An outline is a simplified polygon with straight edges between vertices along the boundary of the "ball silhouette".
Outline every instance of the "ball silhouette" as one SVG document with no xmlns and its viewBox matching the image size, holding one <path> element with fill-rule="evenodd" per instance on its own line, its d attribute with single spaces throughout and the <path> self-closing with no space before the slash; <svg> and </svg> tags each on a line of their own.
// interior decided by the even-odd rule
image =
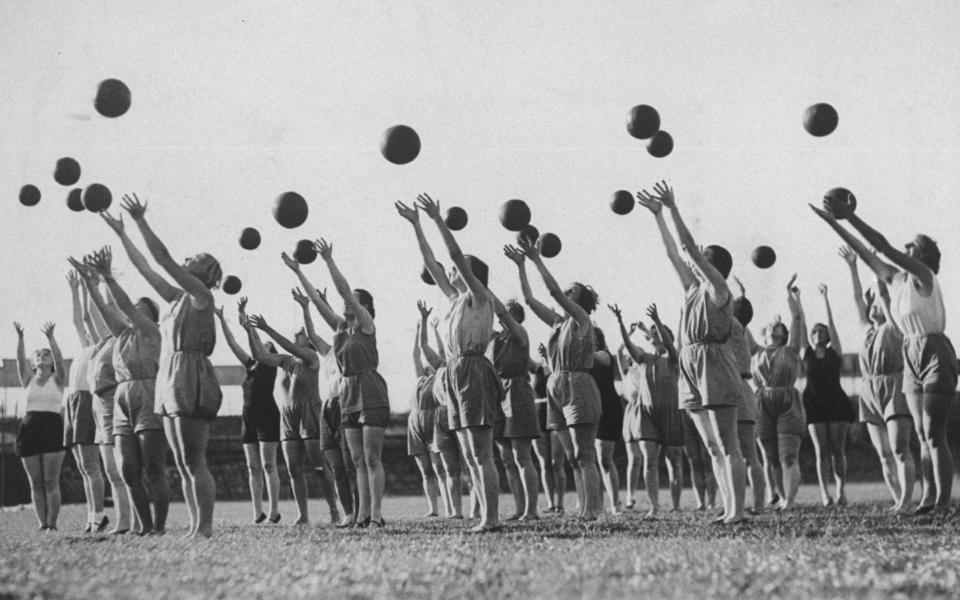
<svg viewBox="0 0 960 600">
<path fill-rule="evenodd" d="M 456 206 L 451 206 L 446 210 L 445 222 L 448 228 L 453 231 L 458 231 L 463 229 L 466 227 L 468 220 L 468 216 L 466 212 L 463 208 Z"/>
<path fill-rule="evenodd" d="M 541 251 L 541 255 L 546 258 L 552 258 L 558 255 L 562 247 L 561 241 L 559 237 L 552 233 L 545 233 L 539 238 L 542 240 Z"/>
<path fill-rule="evenodd" d="M 69 192 L 67 199 L 67 205 L 70 210 L 76 212 L 82 212 L 85 208 L 82 197 L 82 188 L 75 188 Z"/>
<path fill-rule="evenodd" d="M 99 84 L 94 103 L 94 106 L 98 113 L 109 118 L 115 118 L 121 116 L 127 112 L 131 104 L 131 93 L 129 88 L 121 81 L 116 79 L 108 79 L 103 81 Z"/>
<path fill-rule="evenodd" d="M 803 117 L 803 125 L 807 132 L 816 137 L 822 137 L 831 134 L 836 128 L 838 124 L 838 113 L 830 104 L 824 103 L 819 103 L 808 107 L 805 111 Z"/>
<path fill-rule="evenodd" d="M 627 120 L 627 130 L 630 135 L 638 139 L 647 139 L 651 137 L 659 131 L 660 125 L 660 117 L 656 109 L 648 105 L 641 104 L 633 107 L 628 113 Z"/>
<path fill-rule="evenodd" d="M 751 254 L 751 260 L 758 268 L 765 269 L 770 268 L 776 262 L 776 254 L 774 250 L 768 246 L 762 245 L 754 249 Z"/>
<path fill-rule="evenodd" d="M 851 212 L 855 211 L 857 204 L 856 198 L 848 189 L 841 187 L 837 187 L 826 192 L 825 196 L 833 199 L 849 206 Z M 826 207 L 826 203 L 824 203 L 824 208 L 829 211 Z"/>
<path fill-rule="evenodd" d="M 421 149 L 421 141 L 416 131 L 407 125 L 396 125 L 386 130 L 381 141 L 380 148 L 381 154 L 390 162 L 399 165 L 403 165 L 411 162 L 416 159 Z"/>
<path fill-rule="evenodd" d="M 294 259 L 301 264 L 310 264 L 316 259 L 317 253 L 314 244 L 310 240 L 302 239 L 297 242 L 293 255 Z"/>
<path fill-rule="evenodd" d="M 228 294 L 233 295 L 237 293 L 241 290 L 242 286 L 241 280 L 237 277 L 233 275 L 229 275 L 224 279 L 221 287 L 224 292 Z"/>
<path fill-rule="evenodd" d="M 295 192 L 290 191 L 282 194 L 276 199 L 275 205 L 273 211 L 273 215 L 276 221 L 282 226 L 286 228 L 291 229 L 298 227 L 306 221 L 309 213 L 307 202 L 302 196 Z"/>
<path fill-rule="evenodd" d="M 22 205 L 30 207 L 38 204 L 41 198 L 41 192 L 37 187 L 31 184 L 27 184 L 22 187 L 19 193 L 19 200 Z"/>
<path fill-rule="evenodd" d="M 252 227 L 248 227 L 243 229 L 240 235 L 239 242 L 241 247 L 247 250 L 254 250 L 261 244 L 261 236 L 258 230 Z"/>
<path fill-rule="evenodd" d="M 671 135 L 665 131 L 660 130 L 654 135 L 647 144 L 647 150 L 650 155 L 657 158 L 662 158 L 667 156 L 673 151 L 673 140 Z"/>
<path fill-rule="evenodd" d="M 425 265 L 422 269 L 420 276 L 423 282 L 429 285 L 435 285 L 435 282 L 433 278 L 428 269 L 427 269 Z"/>
<path fill-rule="evenodd" d="M 499 218 L 501 223 L 507 230 L 517 232 L 522 230 L 529 224 L 531 217 L 531 213 L 529 207 L 523 200 L 516 199 L 512 199 L 503 203 L 500 208 Z"/>
<path fill-rule="evenodd" d="M 530 245 L 534 245 L 539 237 L 539 230 L 531 224 L 528 225 L 518 232 L 516 237 L 518 243 L 523 244 L 524 241 Z"/>
<path fill-rule="evenodd" d="M 71 186 L 77 183 L 80 177 L 81 171 L 79 163 L 74 159 L 69 157 L 59 158 L 56 164 L 54 178 L 56 182 L 64 186 Z"/>
<path fill-rule="evenodd" d="M 97 213 L 108 209 L 112 203 L 112 195 L 109 189 L 104 185 L 97 183 L 93 183 L 86 187 L 83 194 L 83 204 L 87 210 Z"/>
<path fill-rule="evenodd" d="M 626 215 L 632 211 L 636 202 L 632 194 L 625 190 L 619 190 L 614 193 L 610 203 L 610 206 L 614 213 L 621 215 Z"/>
</svg>

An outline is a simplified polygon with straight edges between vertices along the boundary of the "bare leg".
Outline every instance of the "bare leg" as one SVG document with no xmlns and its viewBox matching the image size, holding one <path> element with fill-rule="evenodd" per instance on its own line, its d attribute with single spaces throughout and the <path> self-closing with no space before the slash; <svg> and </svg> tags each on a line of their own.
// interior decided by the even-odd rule
<svg viewBox="0 0 960 600">
<path fill-rule="evenodd" d="M 595 447 L 596 424 L 583 424 L 569 427 L 573 444 L 575 460 L 582 477 L 582 504 L 581 517 L 587 520 L 594 520 L 603 513 L 601 484 Z"/>
<path fill-rule="evenodd" d="M 111 487 L 115 511 L 116 523 L 110 533 L 119 533 L 128 531 L 136 528 L 135 514 L 131 508 L 131 501 L 118 467 L 114 443 L 99 445 L 100 453 L 106 475 Z M 193 523 L 194 512 L 191 511 L 191 528 Z M 190 502 L 188 498 L 187 503 L 190 509 Z M 174 453 L 175 459 L 178 454 Z M 193 506 L 195 510 L 195 501 Z"/>
<path fill-rule="evenodd" d="M 820 487 L 821 501 L 824 506 L 829 506 L 833 504 L 833 498 L 829 495 L 828 484 L 830 477 L 831 462 L 830 458 L 830 440 L 827 423 L 810 423 L 808 426 L 808 432 L 813 443 L 816 458 L 818 482 Z"/>
<path fill-rule="evenodd" d="M 197 504 L 197 524 L 192 534 L 208 538 L 212 536 L 212 528 L 215 498 L 215 482 L 207 466 L 207 460 L 206 456 L 210 432 L 210 421 L 189 417 L 178 417 L 173 420 L 178 439 L 183 451 L 184 462 L 192 485 Z"/>
<path fill-rule="evenodd" d="M 935 503 L 936 510 L 944 510 L 949 509 L 951 496 L 954 471 L 953 461 L 947 440 L 947 426 L 953 402 L 953 395 L 947 394 L 924 393 L 923 398 L 923 428 L 926 435 L 926 444 L 929 450 L 931 464 L 936 492 Z"/>
<path fill-rule="evenodd" d="M 910 445 L 910 439 L 913 426 L 910 418 L 903 417 L 897 417 L 887 421 L 886 425 L 889 439 L 892 446 L 898 481 L 900 482 L 900 495 L 897 500 L 898 510 L 905 511 L 911 507 L 913 500 L 913 490 L 916 476 L 914 459 Z"/>
<path fill-rule="evenodd" d="M 757 443 L 755 432 L 755 424 L 751 422 L 738 422 L 738 429 L 739 444 L 745 463 L 747 479 L 751 488 L 753 499 L 753 512 L 762 512 L 765 502 L 765 485 L 764 472 L 758 456 Z"/>
<path fill-rule="evenodd" d="M 475 457 L 478 474 L 478 482 L 477 493 L 483 501 L 481 523 L 476 527 L 488 530 L 499 526 L 499 480 L 493 458 L 493 433 L 490 427 L 466 428 L 467 438 L 472 452 Z"/>
<path fill-rule="evenodd" d="M 484 512 L 484 506 L 485 498 L 479 493 L 480 487 L 480 477 L 474 450 L 471 446 L 467 432 L 464 428 L 456 432 L 459 446 L 461 450 L 461 455 L 467 467 L 471 486 L 470 492 L 471 510 L 471 518 L 480 518 Z"/>
<path fill-rule="evenodd" d="M 277 467 L 277 448 L 278 442 L 259 442 L 260 456 L 267 493 L 269 508 L 269 516 L 274 517 L 279 514 L 278 506 L 280 491 L 279 473 Z"/>
<path fill-rule="evenodd" d="M 447 493 L 447 487 L 445 482 L 446 478 L 446 474 L 443 465 L 440 453 L 436 452 L 430 452 L 429 456 L 430 462 L 436 483 L 436 488 L 439 496 L 439 500 L 442 504 L 444 508 L 444 516 L 448 518 L 452 515 L 453 511 L 450 499 Z"/>
<path fill-rule="evenodd" d="M 790 434 L 779 434 L 777 442 L 780 462 L 782 468 L 784 493 L 780 507 L 785 510 L 791 508 L 794 504 L 796 495 L 800 485 L 801 477 L 799 465 L 799 454 L 801 442 L 801 436 Z"/>
<path fill-rule="evenodd" d="M 556 430 L 551 432 L 551 452 L 554 482 L 556 495 L 554 505 L 561 513 L 564 508 L 564 499 L 567 488 L 566 467 L 565 462 L 567 454 L 572 455 L 572 445 L 569 440 L 569 432 L 565 430 Z"/>
<path fill-rule="evenodd" d="M 712 471 L 717 484 L 724 510 L 721 519 L 725 519 L 730 514 L 732 507 L 731 499 L 728 488 L 729 481 L 726 476 L 725 458 L 719 440 L 718 433 L 715 429 L 707 409 L 695 410 L 687 410 L 707 450 L 711 460 Z"/>
<path fill-rule="evenodd" d="M 833 470 L 836 489 L 836 497 L 838 506 L 845 506 L 847 502 L 845 494 L 845 488 L 847 468 L 846 454 L 845 449 L 847 436 L 849 429 L 849 423 L 845 421 L 828 422 L 828 431 L 830 439 L 831 457 L 831 463 Z"/>
<path fill-rule="evenodd" d="M 166 470 L 166 454 L 167 446 L 164 434 L 161 430 L 146 430 L 137 434 L 143 466 L 143 473 L 148 494 L 154 508 L 153 527 L 153 533 L 165 533 L 165 525 L 169 509 L 170 497 L 170 490 Z"/>
<path fill-rule="evenodd" d="M 360 500 L 358 484 L 358 478 L 349 444 L 345 434 L 341 428 L 338 436 L 340 449 L 342 457 L 353 498 L 352 505 L 353 509 L 352 520 L 355 522 L 359 520 L 359 514 Z"/>
<path fill-rule="evenodd" d="M 462 485 L 461 464 L 459 455 L 456 450 L 451 449 L 443 452 L 440 454 L 446 476 L 447 495 L 450 500 L 452 512 L 450 516 L 454 518 L 462 518 Z"/>
<path fill-rule="evenodd" d="M 305 525 L 309 522 L 308 499 L 308 490 L 306 480 L 306 463 L 305 450 L 302 440 L 289 440 L 281 442 L 286 463 L 292 491 L 299 512 L 293 525 Z"/>
<path fill-rule="evenodd" d="M 780 458 L 778 438 L 767 439 L 761 441 L 761 453 L 765 470 L 765 476 L 767 480 L 767 486 L 773 494 L 779 497 L 779 502 L 782 502 L 786 497 L 786 493 L 784 487 L 784 477 L 783 468 L 780 462 Z"/>
<path fill-rule="evenodd" d="M 369 517 L 372 521 L 371 509 L 371 497 L 370 480 L 364 448 L 364 437 L 362 428 L 343 428 L 343 433 L 346 437 L 357 476 L 358 504 L 357 520 L 362 523 Z"/>
<path fill-rule="evenodd" d="M 45 528 L 47 524 L 48 502 L 46 496 L 45 481 L 42 459 L 42 455 L 34 455 L 32 456 L 22 457 L 21 461 L 27 474 L 31 490 L 31 499 L 38 523 L 38 527 Z"/>
<path fill-rule="evenodd" d="M 323 451 L 319 439 L 308 439 L 303 442 L 308 460 L 314 471 L 320 479 L 321 485 L 321 493 L 328 506 L 330 517 L 330 522 L 334 524 L 339 524 L 341 520 L 335 489 L 335 482 L 332 469 L 326 462 Z"/>
<path fill-rule="evenodd" d="M 595 445 L 595 450 L 599 459 L 600 472 L 605 490 L 610 498 L 611 504 L 611 514 L 619 514 L 620 499 L 619 498 L 619 475 L 613 460 L 613 455 L 615 443 L 611 441 L 601 440 L 596 440 Z"/>
<path fill-rule="evenodd" d="M 129 493 L 138 516 L 140 527 L 136 532 L 142 535 L 153 530 L 153 522 L 149 497 L 144 482 L 143 458 L 141 454 L 139 439 L 133 435 L 114 435 L 115 446 L 119 455 L 119 465 L 126 489 Z"/>
<path fill-rule="evenodd" d="M 507 479 L 508 485 L 514 500 L 515 506 L 515 513 L 505 520 L 511 521 L 519 519 L 524 513 L 524 498 L 523 485 L 521 481 L 518 467 L 512 453 L 511 440 L 507 439 L 494 440 L 499 455 L 503 464 Z"/>
<path fill-rule="evenodd" d="M 163 417 L 164 430 L 168 445 L 173 455 L 181 481 L 181 489 L 188 509 L 189 519 L 189 527 L 187 535 L 191 535 L 195 529 L 198 518 L 198 514 L 197 503 L 184 460 L 183 450 L 178 440 L 176 429 L 174 426 L 174 418 L 170 417 Z"/>
<path fill-rule="evenodd" d="M 256 521 L 263 512 L 263 504 L 262 500 L 264 485 L 263 474 L 264 470 L 260 457 L 259 444 L 255 442 L 243 444 L 243 449 L 246 461 L 248 476 L 248 482 L 253 512 L 253 517 Z"/>
<path fill-rule="evenodd" d="M 899 501 L 901 494 L 899 482 L 897 475 L 897 470 L 891 448 L 887 430 L 885 426 L 877 423 L 865 422 L 871 442 L 877 453 L 881 463 L 884 480 L 893 499 L 894 503 L 894 509 L 899 508 Z"/>
<path fill-rule="evenodd" d="M 552 512 L 555 508 L 556 485 L 554 478 L 554 473 L 550 437 L 550 432 L 548 431 L 543 433 L 538 439 L 534 440 L 534 449 L 540 468 L 540 476 L 543 490 L 548 502 L 548 512 Z"/>
<path fill-rule="evenodd" d="M 515 439 L 511 441 L 512 451 L 512 460 L 517 466 L 520 476 L 525 503 L 521 520 L 533 520 L 538 519 L 538 494 L 537 473 L 533 463 L 532 454 L 532 440 L 526 439 Z"/>
<path fill-rule="evenodd" d="M 929 509 L 935 505 L 937 495 L 934 475 L 933 462 L 931 457 L 929 444 L 924 441 L 928 438 L 925 427 L 926 419 L 922 394 L 906 394 L 907 403 L 913 420 L 913 424 L 920 442 L 920 466 L 921 498 L 919 502 L 918 510 Z"/>
<path fill-rule="evenodd" d="M 41 455 L 43 470 L 43 478 L 45 494 L 45 498 L 47 506 L 46 515 L 46 524 L 48 528 L 56 528 L 61 505 L 60 476 L 62 464 L 65 457 L 65 451 L 61 451 L 48 453 Z"/>
<path fill-rule="evenodd" d="M 104 510 L 104 478 L 100 463 L 99 447 L 95 444 L 77 444 L 72 448 L 75 461 L 83 478 L 85 495 L 87 502 L 87 508 L 91 522 L 95 515 L 101 515 Z"/>
<path fill-rule="evenodd" d="M 680 510 L 680 504 L 683 485 L 682 457 L 683 451 L 682 447 L 676 446 L 665 446 L 666 464 L 671 495 L 672 509 L 675 512 Z"/>
<path fill-rule="evenodd" d="M 702 448 L 703 444 L 698 435 L 690 435 L 685 436 L 684 453 L 688 461 L 691 473 L 691 485 L 695 494 L 697 503 L 696 510 L 701 511 L 707 509 L 708 503 L 708 491 L 709 485 L 707 477 L 707 467 L 706 462 L 703 458 Z"/>
<path fill-rule="evenodd" d="M 643 440 L 639 443 L 643 454 L 644 481 L 650 508 L 647 514 L 648 517 L 654 517 L 659 511 L 659 468 L 660 447 L 659 441 Z"/>
<path fill-rule="evenodd" d="M 324 455 L 327 463 L 332 470 L 336 486 L 337 494 L 344 511 L 344 519 L 340 525 L 347 525 L 355 520 L 354 513 L 354 490 L 355 484 L 351 486 L 351 480 L 348 474 L 348 470 L 341 449 L 339 447 L 325 450 Z"/>
<path fill-rule="evenodd" d="M 419 470 L 421 474 L 423 491 L 428 504 L 428 510 L 424 517 L 434 517 L 438 516 L 437 504 L 438 488 L 437 481 L 429 455 L 415 455 L 414 458 Z"/>
<path fill-rule="evenodd" d="M 642 468 L 643 456 L 641 451 L 639 442 L 635 441 L 626 441 L 626 450 L 628 459 L 626 477 L 626 500 L 625 504 L 626 508 L 632 508 L 635 503 L 635 492 L 639 489 L 640 475 Z"/>
</svg>

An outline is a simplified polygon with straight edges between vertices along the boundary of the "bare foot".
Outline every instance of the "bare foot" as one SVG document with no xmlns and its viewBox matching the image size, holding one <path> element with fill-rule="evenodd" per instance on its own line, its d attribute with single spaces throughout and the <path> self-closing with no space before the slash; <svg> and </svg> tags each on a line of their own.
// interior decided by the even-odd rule
<svg viewBox="0 0 960 600">
<path fill-rule="evenodd" d="M 309 524 L 309 521 L 307 517 L 303 516 L 298 516 L 297 520 L 293 523 L 293 526 L 304 526 Z"/>
</svg>

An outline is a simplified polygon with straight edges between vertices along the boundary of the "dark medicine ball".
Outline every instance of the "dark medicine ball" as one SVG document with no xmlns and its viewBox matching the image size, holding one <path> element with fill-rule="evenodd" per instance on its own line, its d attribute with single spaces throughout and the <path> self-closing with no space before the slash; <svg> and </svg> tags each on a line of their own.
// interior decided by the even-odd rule
<svg viewBox="0 0 960 600">
<path fill-rule="evenodd" d="M 281 194 L 276 200 L 273 211 L 273 215 L 276 221 L 282 226 L 286 228 L 291 229 L 298 227 L 304 223 L 308 217 L 309 211 L 306 200 L 299 194 L 291 191 Z"/>
<path fill-rule="evenodd" d="M 403 165 L 411 162 L 416 159 L 421 149 L 421 141 L 416 131 L 407 125 L 396 125 L 386 130 L 381 141 L 380 148 L 381 154 L 390 162 L 399 165 Z"/>
<path fill-rule="evenodd" d="M 30 207 L 34 206 L 39 203 L 41 196 L 40 190 L 35 186 L 31 184 L 27 184 L 22 187 L 19 193 L 19 200 L 22 205 Z"/>
<path fill-rule="evenodd" d="M 239 278 L 233 275 L 229 275 L 224 279 L 221 287 L 224 292 L 228 294 L 233 295 L 237 293 L 241 290 L 242 284 Z"/>
<path fill-rule="evenodd" d="M 81 212 L 85 210 L 82 197 L 82 188 L 75 188 L 69 192 L 67 199 L 67 205 L 70 210 L 76 212 Z"/>
<path fill-rule="evenodd" d="M 824 103 L 818 103 L 807 108 L 804 113 L 803 120 L 803 125 L 807 132 L 816 137 L 822 137 L 831 134 L 836 128 L 838 124 L 838 113 L 830 104 Z"/>
<path fill-rule="evenodd" d="M 522 245 L 526 243 L 530 245 L 534 245 L 539 237 L 539 232 L 538 228 L 531 224 L 528 225 L 518 232 L 516 238 L 518 243 Z"/>
<path fill-rule="evenodd" d="M 297 242 L 293 255 L 294 259 L 301 264 L 309 264 L 315 261 L 317 254 L 315 246 L 310 240 L 302 239 Z"/>
<path fill-rule="evenodd" d="M 501 223 L 507 230 L 516 232 L 521 231 L 528 225 L 531 219 L 531 212 L 529 207 L 523 200 L 517 199 L 512 199 L 503 203 L 500 208 L 499 218 Z"/>
<path fill-rule="evenodd" d="M 635 201 L 633 195 L 629 192 L 625 190 L 619 190 L 614 193 L 610 203 L 610 206 L 614 213 L 621 215 L 629 214 L 634 209 Z"/>
<path fill-rule="evenodd" d="M 431 274 L 425 265 L 422 269 L 420 276 L 422 281 L 428 285 L 434 285 L 436 284 Z"/>
<path fill-rule="evenodd" d="M 825 194 L 825 198 L 830 198 L 849 206 L 851 212 L 855 211 L 857 204 L 856 197 L 847 189 L 842 187 L 838 187 L 830 190 Z M 824 204 L 824 208 L 826 209 L 826 204 Z"/>
<path fill-rule="evenodd" d="M 55 181 L 61 185 L 66 186 L 71 186 L 75 184 L 79 181 L 81 173 L 80 164 L 74 159 L 69 157 L 59 158 L 56 164 L 54 175 Z"/>
<path fill-rule="evenodd" d="M 658 112 L 651 106 L 642 104 L 633 107 L 628 113 L 627 120 L 627 130 L 630 135 L 638 139 L 647 139 L 653 136 L 659 131 L 661 122 Z"/>
<path fill-rule="evenodd" d="M 562 248 L 562 244 L 559 237 L 552 233 L 546 233 L 539 237 L 542 241 L 541 248 L 541 255 L 546 258 L 552 258 L 558 255 Z"/>
<path fill-rule="evenodd" d="M 124 115 L 130 107 L 131 103 L 131 93 L 129 88 L 121 81 L 116 79 L 108 79 L 103 81 L 99 84 L 94 103 L 95 109 L 102 115 L 109 118 L 115 118 Z"/>
<path fill-rule="evenodd" d="M 83 194 L 83 203 L 86 209 L 92 212 L 98 213 L 108 209 L 112 203 L 112 195 L 109 189 L 104 185 L 97 183 L 93 183 L 86 188 Z"/>
<path fill-rule="evenodd" d="M 261 236 L 258 230 L 252 227 L 247 227 L 242 230 L 239 240 L 239 243 L 242 248 L 248 250 L 253 250 L 260 246 L 261 240 Z"/>
<path fill-rule="evenodd" d="M 776 253 L 770 246 L 759 246 L 751 252 L 751 260 L 758 268 L 765 269 L 769 268 L 774 265 L 776 258 Z"/>
<path fill-rule="evenodd" d="M 453 231 L 458 231 L 463 229 L 466 227 L 468 220 L 468 216 L 466 212 L 463 208 L 456 206 L 452 206 L 447 209 L 445 219 L 445 223 L 448 228 Z"/>
<path fill-rule="evenodd" d="M 665 131 L 659 131 L 651 138 L 647 144 L 647 150 L 650 155 L 657 158 L 662 158 L 667 156 L 673 151 L 673 140 L 671 135 Z"/>
</svg>

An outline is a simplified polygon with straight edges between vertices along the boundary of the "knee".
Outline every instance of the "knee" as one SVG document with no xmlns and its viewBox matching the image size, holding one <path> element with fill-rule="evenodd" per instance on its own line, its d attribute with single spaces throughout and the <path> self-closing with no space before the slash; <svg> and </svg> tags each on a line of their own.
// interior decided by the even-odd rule
<svg viewBox="0 0 960 600">
<path fill-rule="evenodd" d="M 790 468 L 794 466 L 798 463 L 798 455 L 791 453 L 787 454 L 779 456 L 779 462 L 783 467 Z"/>
<path fill-rule="evenodd" d="M 48 494 L 59 492 L 59 479 L 50 478 L 43 482 L 43 487 L 44 491 Z"/>
<path fill-rule="evenodd" d="M 277 472 L 277 468 L 275 463 L 269 462 L 265 462 L 262 466 L 262 470 L 266 475 L 271 476 Z"/>
<path fill-rule="evenodd" d="M 206 462 L 205 457 L 201 454 L 197 453 L 185 457 L 184 464 L 187 472 L 192 475 L 202 471 L 206 468 Z"/>
<path fill-rule="evenodd" d="M 262 468 L 259 464 L 253 463 L 248 463 L 247 467 L 248 475 L 251 477 L 259 477 Z M 267 469 L 263 468 L 264 472 Z"/>
<path fill-rule="evenodd" d="M 299 479 L 303 477 L 305 473 L 305 468 L 303 464 L 294 464 L 292 465 L 288 465 L 288 473 L 291 480 Z"/>
</svg>

